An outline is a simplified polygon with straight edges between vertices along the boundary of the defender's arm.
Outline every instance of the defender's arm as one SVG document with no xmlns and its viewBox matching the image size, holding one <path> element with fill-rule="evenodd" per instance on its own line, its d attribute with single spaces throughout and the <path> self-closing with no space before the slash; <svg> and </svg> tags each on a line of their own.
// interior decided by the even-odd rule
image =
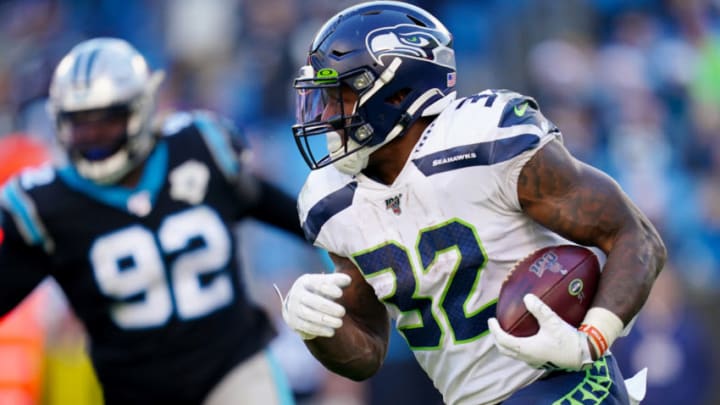
<svg viewBox="0 0 720 405">
<path fill-rule="evenodd" d="M 51 265 L 50 259 L 41 248 L 28 246 L 22 239 L 7 213 L 0 209 L 0 232 L 3 236 L 0 245 L 0 318 L 13 309 L 46 277 Z"/>
<path fill-rule="evenodd" d="M 283 230 L 305 241 L 305 236 L 299 222 L 296 201 L 278 187 L 262 179 L 253 176 L 250 178 L 238 183 L 239 193 L 250 194 L 245 187 L 252 187 L 254 191 L 254 199 L 250 204 L 248 215 L 268 224 Z M 248 185 L 249 181 L 253 183 L 253 187 Z M 250 174 L 244 174 L 249 177 Z"/>
</svg>

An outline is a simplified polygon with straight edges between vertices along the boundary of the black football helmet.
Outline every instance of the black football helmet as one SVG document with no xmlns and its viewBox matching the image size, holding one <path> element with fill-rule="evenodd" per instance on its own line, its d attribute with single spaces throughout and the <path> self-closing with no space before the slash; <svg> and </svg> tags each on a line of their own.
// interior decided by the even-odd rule
<svg viewBox="0 0 720 405">
<path fill-rule="evenodd" d="M 404 133 L 419 117 L 436 115 L 455 98 L 456 66 L 451 34 L 439 20 L 423 9 L 406 3 L 393 1 L 372 1 L 347 8 L 328 20 L 315 36 L 310 48 L 306 67 L 302 67 L 293 85 L 297 91 L 296 120 L 293 130 L 298 147 L 312 170 L 332 164 L 345 173 L 356 174 L 366 167 L 371 153 Z M 340 108 L 340 114 L 323 117 L 323 112 L 331 99 L 338 100 L 330 94 L 336 92 L 345 85 L 357 95 L 357 101 L 352 108 Z"/>
</svg>

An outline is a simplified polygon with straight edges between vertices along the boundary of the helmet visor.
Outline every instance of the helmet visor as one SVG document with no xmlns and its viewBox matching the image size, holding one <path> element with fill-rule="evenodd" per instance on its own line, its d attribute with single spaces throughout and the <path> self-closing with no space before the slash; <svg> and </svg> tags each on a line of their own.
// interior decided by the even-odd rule
<svg viewBox="0 0 720 405">
<path fill-rule="evenodd" d="M 326 126 L 332 123 L 326 120 L 324 123 L 323 115 L 328 116 L 328 112 L 335 111 L 329 115 L 335 116 L 343 112 L 344 108 L 340 94 L 340 90 L 341 82 L 336 71 L 332 69 L 322 69 L 316 73 L 312 66 L 308 65 L 301 67 L 299 76 L 295 80 L 294 86 L 297 91 L 296 96 L 296 123 L 302 125 L 317 125 Z"/>
<path fill-rule="evenodd" d="M 335 71 L 331 69 L 322 69 L 316 73 L 310 65 L 301 68 L 299 77 L 295 79 L 294 86 L 296 90 L 296 125 L 292 126 L 297 145 L 306 161 L 311 168 L 319 168 L 331 163 L 356 151 L 358 147 L 348 149 L 348 138 L 353 136 L 356 129 L 362 122 L 356 113 L 357 107 L 357 95 L 346 85 L 340 79 Z"/>
</svg>

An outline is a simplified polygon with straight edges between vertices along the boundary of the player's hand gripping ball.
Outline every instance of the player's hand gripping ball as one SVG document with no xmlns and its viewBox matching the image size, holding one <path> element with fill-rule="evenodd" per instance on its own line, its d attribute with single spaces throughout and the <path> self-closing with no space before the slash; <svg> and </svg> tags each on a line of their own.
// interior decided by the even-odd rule
<svg viewBox="0 0 720 405">
<path fill-rule="evenodd" d="M 522 298 L 529 293 L 535 294 L 558 315 L 572 326 L 579 327 L 594 297 L 600 276 L 600 266 L 597 257 L 591 250 L 581 246 L 572 245 L 549 246 L 539 250 L 517 263 L 502 285 L 497 304 L 496 316 L 502 329 L 512 335 L 519 337 L 531 336 L 537 333 L 539 328 L 537 320 L 527 309 Z"/>
</svg>

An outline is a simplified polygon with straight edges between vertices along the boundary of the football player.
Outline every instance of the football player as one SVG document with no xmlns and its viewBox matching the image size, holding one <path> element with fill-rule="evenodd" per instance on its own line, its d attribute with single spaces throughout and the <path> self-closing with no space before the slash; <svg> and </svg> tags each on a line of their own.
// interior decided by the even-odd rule
<svg viewBox="0 0 720 405">
<path fill-rule="evenodd" d="M 11 310 L 47 275 L 55 278 L 87 330 L 90 340 L 89 350 L 107 404 L 162 403 L 182 404 L 291 403 L 290 393 L 266 347 L 275 333 L 265 313 L 248 300 L 238 266 L 236 243 L 232 230 L 233 223 L 250 216 L 302 237 L 294 199 L 249 172 L 242 162 L 246 153 L 231 126 L 206 111 L 171 114 L 159 129 L 154 124 L 156 95 L 163 73 L 150 71 L 144 57 L 124 40 L 98 37 L 78 44 L 59 62 L 50 85 L 49 111 L 57 126 L 57 141 L 64 153 L 65 163 L 27 172 L 12 180 L 0 193 L 0 222 L 6 238 L 0 248 L 0 316 Z"/>
<path fill-rule="evenodd" d="M 301 335 L 310 351 L 330 370 L 358 381 L 372 376 L 382 364 L 387 350 L 389 315 L 448 404 L 517 404 L 584 403 L 626 404 L 629 400 L 619 368 L 608 349 L 642 306 L 665 260 L 665 246 L 650 222 L 607 175 L 573 158 L 563 145 L 560 131 L 542 115 L 534 99 L 507 90 L 488 90 L 456 100 L 456 67 L 451 34 L 436 18 L 424 10 L 403 2 L 375 1 L 349 7 L 328 20 L 312 40 L 307 61 L 293 84 L 297 91 L 297 124 L 293 128 L 296 142 L 312 170 L 298 200 L 301 220 L 307 238 L 330 253 L 336 267 L 333 274 L 304 274 L 294 282 L 283 302 L 284 321 Z M 540 331 L 532 337 L 516 338 L 500 329 L 494 316 L 500 286 L 515 262 L 541 247 L 569 242 L 600 248 L 607 256 L 598 292 L 580 329 L 568 325 L 534 295 L 524 297 L 525 306 L 539 319 Z"/>
</svg>

